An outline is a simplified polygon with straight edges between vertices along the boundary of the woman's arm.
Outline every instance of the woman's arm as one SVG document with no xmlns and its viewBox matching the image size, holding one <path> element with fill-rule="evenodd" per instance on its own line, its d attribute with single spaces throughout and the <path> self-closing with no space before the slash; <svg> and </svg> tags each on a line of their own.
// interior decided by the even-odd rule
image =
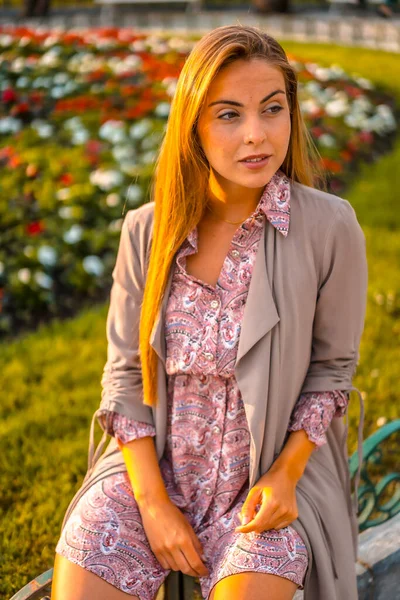
<svg viewBox="0 0 400 600">
<path fill-rule="evenodd" d="M 150 505 L 163 502 L 170 501 L 160 470 L 154 441 L 152 437 L 147 436 L 142 438 L 136 439 L 125 444 L 118 441 L 125 462 L 135 498 L 139 508 L 146 508 Z"/>
<path fill-rule="evenodd" d="M 288 478 L 295 483 L 299 481 L 304 471 L 310 456 L 317 446 L 309 438 L 304 428 L 297 431 L 292 431 L 289 435 L 285 444 L 281 452 L 269 469 L 268 473 L 280 472 L 285 473 Z"/>
</svg>

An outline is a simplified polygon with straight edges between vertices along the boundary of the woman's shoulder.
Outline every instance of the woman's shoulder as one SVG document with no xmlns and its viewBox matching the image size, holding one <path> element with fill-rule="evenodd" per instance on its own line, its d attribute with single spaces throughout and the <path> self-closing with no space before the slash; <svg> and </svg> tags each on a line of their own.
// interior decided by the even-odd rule
<svg viewBox="0 0 400 600">
<path fill-rule="evenodd" d="M 349 221 L 358 222 L 354 208 L 348 200 L 332 193 L 328 192 L 296 182 L 291 182 L 291 206 L 293 210 L 301 212 L 306 219 L 312 226 L 317 225 L 320 227 L 324 222 L 328 227 L 335 221 Z"/>
<path fill-rule="evenodd" d="M 349 201 L 337 195 L 297 182 L 291 182 L 291 197 L 292 205 L 297 206 L 299 210 L 309 213 L 310 218 L 314 214 L 320 219 L 321 215 L 325 215 L 330 220 L 336 213 L 340 213 L 344 214 L 349 213 L 355 213 L 354 209 Z"/>
<path fill-rule="evenodd" d="M 139 228 L 147 225 L 151 225 L 153 221 L 154 213 L 155 202 L 153 200 L 152 202 L 148 202 L 136 208 L 128 210 L 125 216 L 125 218 L 129 227 Z"/>
</svg>

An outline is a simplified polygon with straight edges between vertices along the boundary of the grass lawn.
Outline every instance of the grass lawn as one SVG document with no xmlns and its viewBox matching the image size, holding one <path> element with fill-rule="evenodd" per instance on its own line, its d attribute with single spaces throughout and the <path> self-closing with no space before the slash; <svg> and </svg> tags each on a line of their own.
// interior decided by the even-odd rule
<svg viewBox="0 0 400 600">
<path fill-rule="evenodd" d="M 64 512 L 73 494 L 79 487 L 86 468 L 89 425 L 91 416 L 100 400 L 100 380 L 106 357 L 105 320 L 108 306 L 101 304 L 83 312 L 77 318 L 64 322 L 55 322 L 12 343 L 0 345 L 0 386 L 2 390 L 0 432 L 0 553 L 0 598 L 8 598 L 32 578 L 52 566 L 55 546 Z M 367 240 L 369 268 L 369 286 L 366 324 L 360 350 L 361 357 L 354 383 L 364 393 L 366 405 L 365 437 L 377 429 L 377 418 L 384 416 L 391 420 L 399 416 L 397 386 L 400 361 L 400 213 L 398 200 L 400 151 L 400 138 L 393 152 L 374 165 L 365 165 L 346 197 L 354 206 Z M 385 85 L 395 92 L 400 102 L 400 81 L 397 55 L 361 49 L 283 42 L 284 49 L 323 64 L 338 63 L 350 73 L 356 65 L 357 73 Z M 357 394 L 353 393 L 349 409 L 350 423 L 349 452 L 356 449 Z"/>
</svg>

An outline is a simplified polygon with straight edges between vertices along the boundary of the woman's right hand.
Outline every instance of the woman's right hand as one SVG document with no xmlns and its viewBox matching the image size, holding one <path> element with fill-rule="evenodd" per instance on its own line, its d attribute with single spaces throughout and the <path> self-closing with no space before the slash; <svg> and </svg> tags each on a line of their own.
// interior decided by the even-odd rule
<svg viewBox="0 0 400 600">
<path fill-rule="evenodd" d="M 163 568 L 178 571 L 196 577 L 208 575 L 208 570 L 202 561 L 201 556 L 203 552 L 202 546 L 189 522 L 178 507 L 170 499 L 164 499 L 152 501 L 139 506 L 144 529 L 151 548 L 157 559 Z"/>
</svg>

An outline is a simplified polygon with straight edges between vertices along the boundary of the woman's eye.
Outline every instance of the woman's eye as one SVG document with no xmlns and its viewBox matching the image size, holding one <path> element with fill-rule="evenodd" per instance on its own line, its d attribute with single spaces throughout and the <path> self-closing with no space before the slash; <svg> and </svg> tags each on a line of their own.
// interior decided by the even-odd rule
<svg viewBox="0 0 400 600">
<path fill-rule="evenodd" d="M 230 121 L 234 117 L 240 116 L 238 114 L 233 111 L 229 111 L 229 112 L 224 113 L 219 116 L 218 119 Z M 263 112 L 269 112 L 269 114 L 278 114 L 282 109 L 283 111 L 283 107 L 279 105 L 276 105 L 269 107 Z"/>
<path fill-rule="evenodd" d="M 227 120 L 231 120 L 230 118 L 226 119 L 223 118 L 226 117 L 230 115 L 237 116 L 237 113 L 233 112 L 234 111 L 229 111 L 229 112 L 221 114 L 218 118 L 220 119 Z"/>
<path fill-rule="evenodd" d="M 268 108 L 267 110 L 271 110 L 272 112 L 272 114 L 276 114 L 283 110 L 283 107 L 279 105 L 275 105 L 273 106 Z"/>
</svg>

